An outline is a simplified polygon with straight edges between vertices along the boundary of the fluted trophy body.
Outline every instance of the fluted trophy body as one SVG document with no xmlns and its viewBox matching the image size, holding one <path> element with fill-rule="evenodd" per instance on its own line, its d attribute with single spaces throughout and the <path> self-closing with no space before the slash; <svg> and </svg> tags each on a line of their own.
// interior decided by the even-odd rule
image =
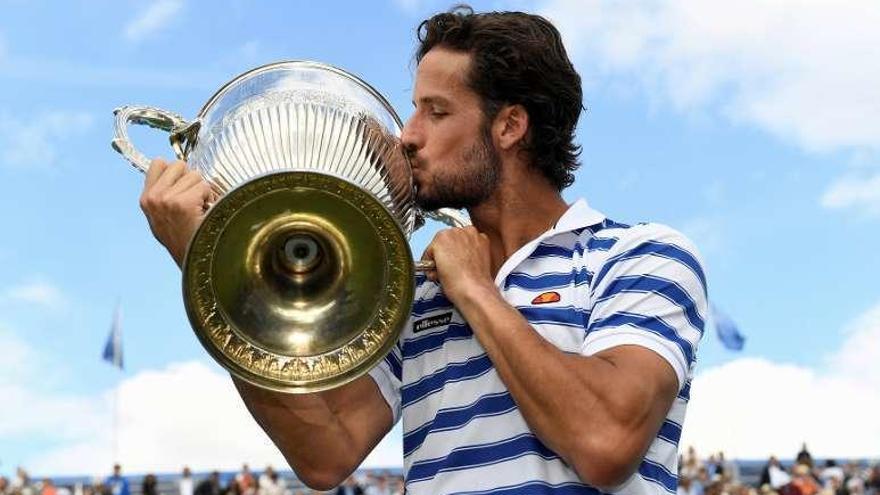
<svg viewBox="0 0 880 495">
<path fill-rule="evenodd" d="M 414 190 L 410 166 L 398 143 L 402 124 L 387 101 L 369 85 L 345 71 L 314 62 L 280 62 L 248 71 L 223 86 L 204 106 L 195 120 L 189 122 L 170 112 L 146 107 L 118 108 L 114 147 L 139 169 L 146 170 L 149 162 L 128 141 L 126 126 L 131 123 L 150 125 L 168 131 L 174 151 L 210 183 L 219 196 L 191 241 L 183 267 L 183 296 L 190 322 L 201 343 L 218 362 L 240 378 L 269 389 L 297 393 L 323 390 L 347 383 L 368 371 L 392 349 L 412 307 L 415 267 L 408 243 L 409 236 L 423 221 L 413 202 Z M 452 211 L 439 219 L 456 226 L 467 222 Z"/>
</svg>

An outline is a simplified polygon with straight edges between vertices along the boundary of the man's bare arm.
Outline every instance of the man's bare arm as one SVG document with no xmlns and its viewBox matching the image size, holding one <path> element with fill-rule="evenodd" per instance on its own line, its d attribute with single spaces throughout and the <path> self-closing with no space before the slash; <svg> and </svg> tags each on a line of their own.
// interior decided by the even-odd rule
<svg viewBox="0 0 880 495">
<path fill-rule="evenodd" d="M 488 237 L 472 227 L 447 229 L 439 232 L 426 250 L 424 258 L 434 260 L 438 269 L 428 276 L 440 280 L 445 294 L 463 316 L 486 351 L 496 371 L 509 390 L 529 426 L 540 439 L 573 467 L 581 479 L 594 486 L 606 488 L 617 486 L 633 474 L 661 426 L 677 393 L 679 379 L 671 364 L 652 350 L 635 345 L 621 345 L 589 356 L 564 353 L 541 336 L 518 311 L 503 298 L 493 280 Z"/>
<path fill-rule="evenodd" d="M 255 387 L 238 379 L 234 382 L 249 411 L 277 446 L 301 479 L 312 488 L 329 489 L 343 481 L 359 464 L 392 427 L 392 412 L 371 377 L 365 376 L 343 387 L 322 393 L 293 395 L 273 392 Z M 211 189 L 197 171 L 187 169 L 184 162 L 169 163 L 157 158 L 152 162 L 146 176 L 140 203 L 155 237 L 168 251 L 178 265 L 182 264 L 188 243 L 204 217 L 206 203 L 211 199 Z"/>
<path fill-rule="evenodd" d="M 540 439 L 569 463 L 583 480 L 597 487 L 615 487 L 634 473 L 661 426 L 677 393 L 678 379 L 672 367 L 652 350 L 632 345 L 615 347 L 591 356 L 566 354 L 540 336 L 518 312 L 493 291 L 472 298 L 461 299 L 457 306 L 486 350 L 494 366 L 530 427 Z"/>
<path fill-rule="evenodd" d="M 285 394 L 262 389 L 235 378 L 234 383 L 251 414 L 280 450 L 299 478 L 312 488 L 326 490 L 338 485 L 354 470 L 390 430 L 393 425 L 391 410 L 371 377 L 364 376 L 347 385 L 328 391 L 310 394 Z"/>
</svg>

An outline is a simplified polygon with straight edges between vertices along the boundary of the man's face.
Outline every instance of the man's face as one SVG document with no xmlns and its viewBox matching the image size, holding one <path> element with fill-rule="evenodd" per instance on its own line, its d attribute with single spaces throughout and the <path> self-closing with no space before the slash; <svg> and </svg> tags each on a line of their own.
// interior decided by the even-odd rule
<svg viewBox="0 0 880 495">
<path fill-rule="evenodd" d="M 413 95 L 415 110 L 403 129 L 402 143 L 411 160 L 414 180 L 417 188 L 416 203 L 425 210 L 434 210 L 441 207 L 468 208 L 480 204 L 494 192 L 498 182 L 500 170 L 500 160 L 491 139 L 490 130 L 481 108 L 479 96 L 466 85 L 466 78 L 471 60 L 471 55 L 435 47 L 423 57 L 418 68 Z"/>
</svg>

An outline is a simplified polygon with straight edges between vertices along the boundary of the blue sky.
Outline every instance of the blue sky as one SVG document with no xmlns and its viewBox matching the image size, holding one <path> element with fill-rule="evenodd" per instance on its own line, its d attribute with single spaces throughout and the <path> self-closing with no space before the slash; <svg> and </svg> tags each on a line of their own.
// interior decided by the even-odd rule
<svg viewBox="0 0 880 495">
<path fill-rule="evenodd" d="M 724 449 L 740 457 L 792 456 L 804 439 L 829 456 L 880 457 L 877 447 L 864 440 L 880 436 L 863 411 L 880 408 L 880 293 L 878 289 L 880 229 L 880 62 L 868 52 L 880 42 L 874 26 L 880 19 L 877 3 L 857 0 L 785 6 L 754 0 L 738 8 L 719 1 L 689 2 L 514 1 L 473 3 L 477 9 L 522 9 L 546 14 L 558 24 L 584 82 L 586 110 L 578 128 L 584 163 L 566 199 L 583 198 L 618 222 L 661 221 L 686 232 L 700 247 L 707 265 L 711 298 L 737 321 L 748 339 L 743 353 L 726 352 L 711 333 L 703 340 L 684 440 L 705 451 Z M 385 94 L 404 119 L 410 114 L 415 25 L 449 3 L 409 0 L 377 2 L 111 1 L 36 2 L 0 0 L 0 221 L 3 231 L 0 253 L 0 474 L 10 474 L 19 463 L 38 473 L 99 473 L 109 464 L 111 393 L 118 386 L 123 410 L 120 457 L 133 471 L 190 465 L 232 467 L 243 461 L 281 463 L 277 455 L 248 419 L 224 376 L 194 340 L 182 308 L 178 269 L 151 236 L 137 203 L 143 178 L 110 149 L 113 107 L 149 103 L 192 117 L 215 90 L 238 73 L 264 63 L 286 59 L 317 59 L 355 72 Z M 126 370 L 120 375 L 99 359 L 117 301 L 122 305 Z M 161 134 L 136 128 L 131 134 L 148 155 L 171 155 Z M 374 465 L 399 465 L 399 431 L 395 431 L 368 462 Z M 437 227 L 432 225 L 413 236 L 413 252 L 420 253 Z M 809 413 L 792 414 L 791 401 L 809 402 Z M 834 432 L 816 431 L 816 421 L 840 423 Z M 831 407 L 857 398 L 857 411 Z M 711 425 L 730 424 L 723 435 Z"/>
</svg>

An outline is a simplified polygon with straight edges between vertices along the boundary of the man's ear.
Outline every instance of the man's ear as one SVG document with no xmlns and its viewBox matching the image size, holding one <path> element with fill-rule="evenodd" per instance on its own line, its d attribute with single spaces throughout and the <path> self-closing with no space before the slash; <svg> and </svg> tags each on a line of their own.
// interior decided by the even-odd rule
<svg viewBox="0 0 880 495">
<path fill-rule="evenodd" d="M 523 106 L 518 104 L 503 106 L 496 116 L 493 125 L 493 134 L 497 144 L 501 150 L 510 150 L 517 146 L 526 139 L 529 128 L 529 118 L 528 114 Z"/>
</svg>

